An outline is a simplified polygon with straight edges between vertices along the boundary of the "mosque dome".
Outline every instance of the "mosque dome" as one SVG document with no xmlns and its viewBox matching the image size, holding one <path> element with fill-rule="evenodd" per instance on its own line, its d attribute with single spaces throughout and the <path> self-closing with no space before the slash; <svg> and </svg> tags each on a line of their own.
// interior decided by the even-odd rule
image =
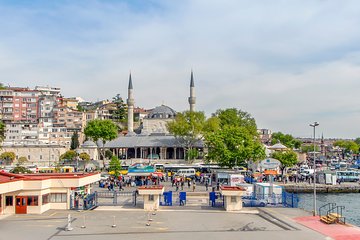
<svg viewBox="0 0 360 240">
<path fill-rule="evenodd" d="M 176 115 L 176 111 L 171 108 L 165 105 L 161 105 L 161 106 L 156 107 L 149 112 L 148 118 L 163 119 L 170 119 L 175 117 Z"/>
</svg>

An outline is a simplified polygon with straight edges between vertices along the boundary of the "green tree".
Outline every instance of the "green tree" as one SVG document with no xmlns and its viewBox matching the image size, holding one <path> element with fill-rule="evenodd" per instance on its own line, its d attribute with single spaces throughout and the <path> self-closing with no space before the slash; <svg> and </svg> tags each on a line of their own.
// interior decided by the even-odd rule
<svg viewBox="0 0 360 240">
<path fill-rule="evenodd" d="M 314 150 L 314 146 L 312 145 L 302 145 L 300 149 L 300 151 L 304 153 L 313 152 Z M 320 150 L 319 146 L 315 145 L 315 151 L 317 152 L 321 151 Z"/>
<path fill-rule="evenodd" d="M 0 146 L 3 141 L 5 137 L 6 127 L 4 123 L 0 120 Z"/>
<path fill-rule="evenodd" d="M 77 156 L 77 152 L 73 150 L 69 150 L 67 151 L 63 154 L 60 156 L 60 160 L 74 160 Z"/>
<path fill-rule="evenodd" d="M 345 153 L 355 154 L 359 153 L 359 145 L 355 143 L 357 142 L 345 140 L 339 140 L 333 143 L 334 146 L 337 146 L 344 149 Z"/>
<path fill-rule="evenodd" d="M 71 138 L 71 142 L 70 149 L 73 150 L 78 148 L 80 144 L 79 141 L 79 136 L 77 131 L 75 131 L 72 136 Z"/>
<path fill-rule="evenodd" d="M 233 126 L 242 127 L 246 128 L 249 133 L 255 136 L 259 135 L 258 134 L 257 131 L 257 127 L 255 119 L 248 113 L 244 111 L 236 109 L 237 108 L 231 108 L 223 110 L 221 109 L 216 111 L 213 115 L 213 117 L 217 117 L 220 121 L 220 127 L 229 126 Z"/>
<path fill-rule="evenodd" d="M 280 161 L 281 164 L 280 169 L 282 173 L 283 178 L 284 176 L 284 170 L 289 167 L 291 167 L 297 164 L 298 160 L 297 154 L 293 151 L 292 150 L 289 150 L 285 151 L 279 151 L 275 152 L 272 154 L 272 158 L 274 158 Z"/>
<path fill-rule="evenodd" d="M 89 154 L 88 154 L 84 152 L 83 152 L 79 154 L 79 158 L 82 160 L 88 162 L 86 161 L 90 161 L 90 157 Z"/>
<path fill-rule="evenodd" d="M 178 141 L 184 148 L 186 152 L 193 152 L 192 148 L 193 149 L 197 143 L 203 139 L 203 135 L 206 129 L 209 128 L 206 119 L 204 112 L 197 112 L 185 111 L 185 112 L 177 114 L 174 121 L 167 123 L 167 127 L 168 131 L 176 137 Z M 190 162 L 194 159 L 195 155 L 191 154 L 186 154 L 187 158 L 186 160 Z"/>
<path fill-rule="evenodd" d="M 96 120 L 89 121 L 87 125 L 84 130 L 85 135 L 90 138 L 96 143 L 100 140 L 102 141 L 102 146 L 98 148 L 100 154 L 105 162 L 105 154 L 104 147 L 107 141 L 110 141 L 114 139 L 118 136 L 118 129 L 116 125 L 110 120 L 102 120 L 94 119 Z"/>
<path fill-rule="evenodd" d="M 25 173 L 32 173 L 32 171 L 23 166 L 17 166 L 11 170 L 10 173 L 16 173 L 14 174 Z"/>
<path fill-rule="evenodd" d="M 4 152 L 0 155 L 0 159 L 4 161 L 5 161 L 6 166 L 7 165 L 10 165 L 15 159 L 16 158 L 16 154 L 13 152 Z"/>
<path fill-rule="evenodd" d="M 27 161 L 28 163 L 28 159 L 24 156 L 22 156 L 18 158 L 17 165 L 20 166 L 24 165 Z"/>
<path fill-rule="evenodd" d="M 360 138 L 357 138 L 353 141 L 356 143 L 360 146 Z"/>
<path fill-rule="evenodd" d="M 119 176 L 121 168 L 121 164 L 120 161 L 117 156 L 112 156 L 111 160 L 109 164 L 109 171 L 114 171 L 114 176 L 117 178 Z"/>
<path fill-rule="evenodd" d="M 272 137 L 271 143 L 272 145 L 277 143 L 279 142 L 286 146 L 286 147 L 290 148 L 294 148 L 299 149 L 301 146 L 302 142 L 299 140 L 295 139 L 292 135 L 288 134 L 285 134 L 281 132 L 275 132 L 274 134 L 273 132 L 271 139 Z"/>
<path fill-rule="evenodd" d="M 0 90 L 2 90 L 6 89 L 6 86 L 2 83 L 0 83 Z"/>
<path fill-rule="evenodd" d="M 127 106 L 124 102 L 120 94 L 118 94 L 113 98 L 113 102 L 115 105 L 116 109 L 113 111 L 112 116 L 113 119 L 119 122 L 126 122 L 127 120 Z"/>
<path fill-rule="evenodd" d="M 260 141 L 257 133 L 257 129 L 255 119 L 253 119 L 249 113 L 233 108 L 229 109 L 219 110 L 214 114 L 211 121 L 213 129 L 208 129 L 205 135 L 205 142 L 208 147 L 207 159 L 214 161 L 223 166 L 231 167 L 245 165 L 248 160 L 256 161 L 266 157 L 264 148 Z"/>
<path fill-rule="evenodd" d="M 110 159 L 112 158 L 113 154 L 111 150 L 107 149 L 106 151 L 105 149 L 105 158 Z"/>
</svg>

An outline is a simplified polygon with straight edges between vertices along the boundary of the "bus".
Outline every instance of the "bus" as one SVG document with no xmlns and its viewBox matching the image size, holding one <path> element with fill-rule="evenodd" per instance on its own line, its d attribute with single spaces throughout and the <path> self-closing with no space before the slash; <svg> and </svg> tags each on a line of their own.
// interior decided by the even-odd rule
<svg viewBox="0 0 360 240">
<path fill-rule="evenodd" d="M 37 173 L 71 173 L 75 171 L 74 167 L 70 166 L 62 166 L 58 167 L 37 167 L 36 172 Z"/>
<path fill-rule="evenodd" d="M 348 182 L 355 182 L 359 181 L 359 172 L 355 171 L 351 171 L 347 170 L 349 171 L 336 171 L 336 173 L 337 179 L 341 179 L 341 181 Z"/>
</svg>

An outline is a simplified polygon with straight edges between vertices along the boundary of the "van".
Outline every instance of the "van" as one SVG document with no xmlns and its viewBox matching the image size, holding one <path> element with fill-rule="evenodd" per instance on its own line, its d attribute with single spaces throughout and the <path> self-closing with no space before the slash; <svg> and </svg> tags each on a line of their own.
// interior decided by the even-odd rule
<svg viewBox="0 0 360 240">
<path fill-rule="evenodd" d="M 177 175 L 191 178 L 195 178 L 195 176 L 196 172 L 194 168 L 189 168 L 187 169 L 179 169 L 176 174 Z"/>
</svg>

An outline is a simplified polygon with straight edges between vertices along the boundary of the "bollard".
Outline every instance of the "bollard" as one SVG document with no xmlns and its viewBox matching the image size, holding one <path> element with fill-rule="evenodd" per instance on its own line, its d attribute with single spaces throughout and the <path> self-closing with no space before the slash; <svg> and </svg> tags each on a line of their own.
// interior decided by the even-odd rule
<svg viewBox="0 0 360 240">
<path fill-rule="evenodd" d="M 156 215 L 156 213 L 157 209 L 155 208 L 152 214 L 152 215 Z"/>
<path fill-rule="evenodd" d="M 150 222 L 154 220 L 151 218 L 150 212 L 148 212 L 148 221 L 150 221 Z"/>
<path fill-rule="evenodd" d="M 68 214 L 68 222 L 66 227 L 65 228 L 66 231 L 72 231 L 73 229 L 71 226 L 71 216 L 72 215 Z"/>
<path fill-rule="evenodd" d="M 147 221 L 146 226 L 150 226 L 151 224 L 152 218 L 151 220 L 150 213 L 149 211 L 147 214 Z"/>
<path fill-rule="evenodd" d="M 85 221 L 85 216 L 83 216 L 83 226 L 82 224 L 81 228 L 86 228 Z"/>
<path fill-rule="evenodd" d="M 110 227 L 115 228 L 116 227 L 115 220 L 115 218 L 117 217 L 113 216 L 113 225 Z"/>
</svg>

